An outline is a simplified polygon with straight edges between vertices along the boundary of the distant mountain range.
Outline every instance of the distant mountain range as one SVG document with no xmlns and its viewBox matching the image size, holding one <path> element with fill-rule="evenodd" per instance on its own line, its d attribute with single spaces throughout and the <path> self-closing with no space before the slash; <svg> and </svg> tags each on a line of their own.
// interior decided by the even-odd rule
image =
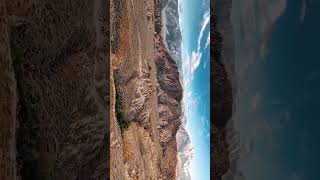
<svg viewBox="0 0 320 180">
<path fill-rule="evenodd" d="M 177 139 L 178 156 L 177 173 L 177 179 L 186 180 L 191 180 L 190 172 L 190 168 L 191 162 L 193 155 L 193 150 L 191 144 L 190 138 L 183 124 L 179 130 L 178 130 L 176 139 Z"/>
<path fill-rule="evenodd" d="M 162 30 L 164 42 L 172 58 L 176 61 L 182 79 L 182 67 L 181 48 L 182 38 L 179 21 L 179 7 L 178 0 L 162 0 L 162 7 L 163 5 L 162 13 L 163 25 Z"/>
<path fill-rule="evenodd" d="M 180 28 L 179 19 L 179 5 L 178 0 L 163 0 L 162 3 L 162 20 L 163 18 L 162 34 L 164 41 L 166 47 L 172 59 L 177 63 L 180 79 L 181 82 L 183 78 L 181 50 L 182 36 Z M 181 119 L 182 123 L 178 131 L 176 136 L 177 146 L 178 162 L 176 171 L 177 179 L 189 180 L 191 179 L 190 172 L 190 168 L 191 160 L 193 155 L 192 150 L 191 141 L 187 131 L 186 131 L 185 127 L 187 119 L 184 115 Z"/>
</svg>

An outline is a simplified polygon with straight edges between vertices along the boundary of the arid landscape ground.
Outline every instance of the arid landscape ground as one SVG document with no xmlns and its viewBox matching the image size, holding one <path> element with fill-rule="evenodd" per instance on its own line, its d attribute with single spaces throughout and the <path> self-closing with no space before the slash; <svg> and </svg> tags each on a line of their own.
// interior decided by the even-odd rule
<svg viewBox="0 0 320 180">
<path fill-rule="evenodd" d="M 110 167 L 111 179 L 176 179 L 177 149 L 176 139 L 175 137 L 180 125 L 182 90 L 181 85 L 179 80 L 178 67 L 167 51 L 163 42 L 161 34 L 162 25 L 161 14 L 161 10 L 165 2 L 154 0 L 132 0 L 128 1 L 112 1 L 111 6 L 112 15 L 111 20 L 111 91 L 111 112 L 110 116 L 111 130 L 110 138 L 111 146 L 111 163 Z"/>
<path fill-rule="evenodd" d="M 110 0 L 110 13 L 108 1 L 96 0 L 92 1 L 78 0 L 70 1 L 60 0 L 54 1 L 26 0 L 0 0 L 0 129 L 0 180 L 87 180 L 108 179 L 107 174 L 110 167 L 110 178 L 115 180 L 138 179 L 157 179 L 169 180 L 176 179 L 177 153 L 176 135 L 181 123 L 181 109 L 182 89 L 177 65 L 166 48 L 162 35 L 162 10 L 168 1 L 162 0 Z M 109 39 L 108 33 L 110 29 L 111 35 Z M 110 117 L 110 133 L 108 124 Z M 107 157 L 109 151 L 111 160 Z"/>
</svg>

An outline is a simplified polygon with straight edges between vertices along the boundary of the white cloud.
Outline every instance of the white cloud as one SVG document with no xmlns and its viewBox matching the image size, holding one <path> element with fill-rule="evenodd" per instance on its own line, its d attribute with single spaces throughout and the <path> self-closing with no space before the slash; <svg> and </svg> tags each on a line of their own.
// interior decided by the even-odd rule
<svg viewBox="0 0 320 180">
<path fill-rule="evenodd" d="M 191 81 L 192 77 L 191 66 L 192 60 L 189 54 L 188 50 L 186 50 L 185 60 L 184 60 L 182 68 L 183 72 L 183 83 L 185 88 L 187 88 L 189 84 Z"/>
<path fill-rule="evenodd" d="M 191 80 L 191 78 L 189 79 L 185 79 L 184 82 L 184 87 L 187 88 Z"/>
<path fill-rule="evenodd" d="M 190 91 L 187 93 L 187 97 L 191 97 L 192 93 L 192 91 Z"/>
<path fill-rule="evenodd" d="M 197 69 L 200 64 L 201 56 L 202 58 L 202 53 L 200 52 L 194 52 L 193 50 L 191 60 L 191 71 L 192 77 L 194 73 L 196 69 Z"/>
<path fill-rule="evenodd" d="M 188 75 L 188 72 L 190 72 L 190 59 L 191 61 L 190 56 L 188 51 L 187 49 L 186 53 L 184 67 L 183 65 L 184 70 L 184 74 Z"/>
<path fill-rule="evenodd" d="M 188 50 L 186 50 L 186 54 L 183 67 L 184 79 L 184 84 L 186 88 L 187 86 L 187 84 L 191 81 L 193 80 L 195 71 L 199 66 L 201 64 L 202 52 L 200 52 L 200 45 L 203 34 L 205 29 L 208 25 L 210 21 L 210 11 L 208 11 L 204 14 L 203 19 L 203 20 L 201 24 L 201 27 L 198 39 L 197 50 L 193 51 L 192 50 L 191 57 Z M 210 35 L 208 35 L 208 38 L 206 42 L 206 48 L 209 46 L 210 42 Z"/>
<path fill-rule="evenodd" d="M 200 45 L 203 34 L 206 27 L 209 23 L 210 21 L 210 11 L 208 11 L 204 14 L 203 19 L 203 21 L 201 25 L 201 28 L 198 39 L 198 48 L 197 50 L 199 53 L 200 49 Z"/>
<path fill-rule="evenodd" d="M 178 11 L 179 17 L 178 22 L 179 20 L 179 25 L 181 28 L 182 24 L 182 19 L 183 13 L 183 9 L 182 5 L 181 0 L 178 0 Z M 183 34 L 183 32 L 180 33 Z"/>
<path fill-rule="evenodd" d="M 208 48 L 210 44 L 210 35 L 209 33 L 206 43 L 205 48 Z"/>
<path fill-rule="evenodd" d="M 210 11 L 208 11 L 204 14 L 203 18 L 203 22 L 201 23 L 201 27 L 198 39 L 198 44 L 197 51 L 193 51 L 191 57 L 191 79 L 193 79 L 195 70 L 199 67 L 201 61 L 202 53 L 201 51 L 200 53 L 200 46 L 202 37 L 205 29 L 208 24 L 209 24 L 210 20 Z"/>
</svg>

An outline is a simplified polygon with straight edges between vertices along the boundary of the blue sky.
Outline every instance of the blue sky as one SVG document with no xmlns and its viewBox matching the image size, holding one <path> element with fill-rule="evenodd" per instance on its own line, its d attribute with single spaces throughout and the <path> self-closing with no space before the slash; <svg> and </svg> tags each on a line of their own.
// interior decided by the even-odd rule
<svg viewBox="0 0 320 180">
<path fill-rule="evenodd" d="M 183 40 L 182 45 L 183 79 L 184 85 L 184 96 L 183 100 L 187 119 L 187 123 L 186 128 L 191 138 L 191 142 L 193 147 L 193 158 L 191 162 L 191 178 L 197 180 L 199 179 L 204 180 L 210 180 L 210 43 L 210 23 L 209 0 L 205 0 L 201 1 L 197 0 L 180 0 L 180 19 L 180 25 Z"/>
<path fill-rule="evenodd" d="M 248 180 L 266 180 L 270 179 L 305 180 L 319 179 L 317 167 L 320 159 L 318 155 L 320 148 L 318 141 L 318 130 L 320 123 L 317 116 L 320 98 L 319 94 L 320 90 L 319 82 L 320 78 L 318 56 L 320 36 L 320 26 L 314 23 L 319 19 L 320 15 L 319 9 L 320 1 L 300 0 L 280 0 L 272 4 L 267 4 L 268 0 L 240 0 L 233 11 L 235 32 L 237 45 L 236 64 L 238 91 L 235 118 L 235 126 L 240 133 L 241 148 L 241 157 L 238 163 L 238 168 Z M 240 26 L 244 26 L 252 31 L 241 33 Z M 245 21 L 250 17 L 250 23 Z"/>
</svg>

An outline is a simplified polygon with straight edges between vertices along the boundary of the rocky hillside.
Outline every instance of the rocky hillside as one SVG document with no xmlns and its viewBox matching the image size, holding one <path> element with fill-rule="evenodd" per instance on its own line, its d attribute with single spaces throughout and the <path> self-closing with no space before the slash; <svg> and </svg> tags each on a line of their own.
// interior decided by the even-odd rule
<svg viewBox="0 0 320 180">
<path fill-rule="evenodd" d="M 177 179 L 186 180 L 191 180 L 190 171 L 189 167 L 190 169 L 191 162 L 193 155 L 193 150 L 191 144 L 190 138 L 188 132 L 186 131 L 185 126 L 181 126 L 177 134 L 177 147 L 178 155 L 177 174 Z"/>
<path fill-rule="evenodd" d="M 0 0 L 0 23 L 1 39 L 0 50 L 1 63 L 0 107 L 0 117 L 2 125 L 1 137 L 0 146 L 6 148 L 0 148 L 0 161 L 2 165 L 0 169 L 0 179 L 10 180 L 15 179 L 57 179 L 61 180 L 102 179 L 106 177 L 108 160 L 106 156 L 108 150 L 107 127 L 107 109 L 106 105 L 107 95 L 107 59 L 108 55 L 107 46 L 109 42 L 107 35 L 107 29 L 108 6 L 106 1 L 99 0 L 91 1 L 80 0 L 70 1 L 45 1 L 35 0 L 29 1 L 15 0 L 11 1 Z"/>
<path fill-rule="evenodd" d="M 120 22 L 112 22 L 111 33 L 112 39 L 111 44 L 114 48 L 111 57 L 112 70 L 111 85 L 111 114 L 110 118 L 111 126 L 111 179 L 157 179 L 170 180 L 176 178 L 177 152 L 176 134 L 180 125 L 182 89 L 179 79 L 179 74 L 176 62 L 172 59 L 163 42 L 161 29 L 162 29 L 161 9 L 163 8 L 160 2 L 151 0 L 143 1 L 132 1 L 132 4 L 125 1 L 118 1 L 114 0 L 112 5 L 112 9 L 117 9 L 113 15 L 112 20 Z"/>
<path fill-rule="evenodd" d="M 165 175 L 166 179 L 176 179 L 177 152 L 177 146 L 176 135 L 179 128 L 181 124 L 181 108 L 182 92 L 183 92 L 181 84 L 180 84 L 178 67 L 176 63 L 167 51 L 163 42 L 161 34 L 161 26 L 156 26 L 155 32 L 155 58 L 157 69 L 157 73 L 159 85 L 160 85 L 158 98 L 159 102 L 159 106 L 160 132 L 160 142 L 163 152 L 161 164 L 161 172 Z M 156 25 L 162 24 L 161 13 L 161 3 L 157 0 L 155 0 L 155 21 Z M 179 7 L 175 6 L 176 7 L 175 11 L 177 11 Z"/>
<path fill-rule="evenodd" d="M 179 21 L 178 0 L 170 0 L 166 1 L 162 0 L 162 7 L 163 7 L 162 11 L 162 15 L 163 29 L 162 28 L 163 38 L 166 46 L 171 56 L 176 62 L 179 68 L 179 72 L 181 72 L 182 67 L 181 48 L 182 38 Z"/>
</svg>

